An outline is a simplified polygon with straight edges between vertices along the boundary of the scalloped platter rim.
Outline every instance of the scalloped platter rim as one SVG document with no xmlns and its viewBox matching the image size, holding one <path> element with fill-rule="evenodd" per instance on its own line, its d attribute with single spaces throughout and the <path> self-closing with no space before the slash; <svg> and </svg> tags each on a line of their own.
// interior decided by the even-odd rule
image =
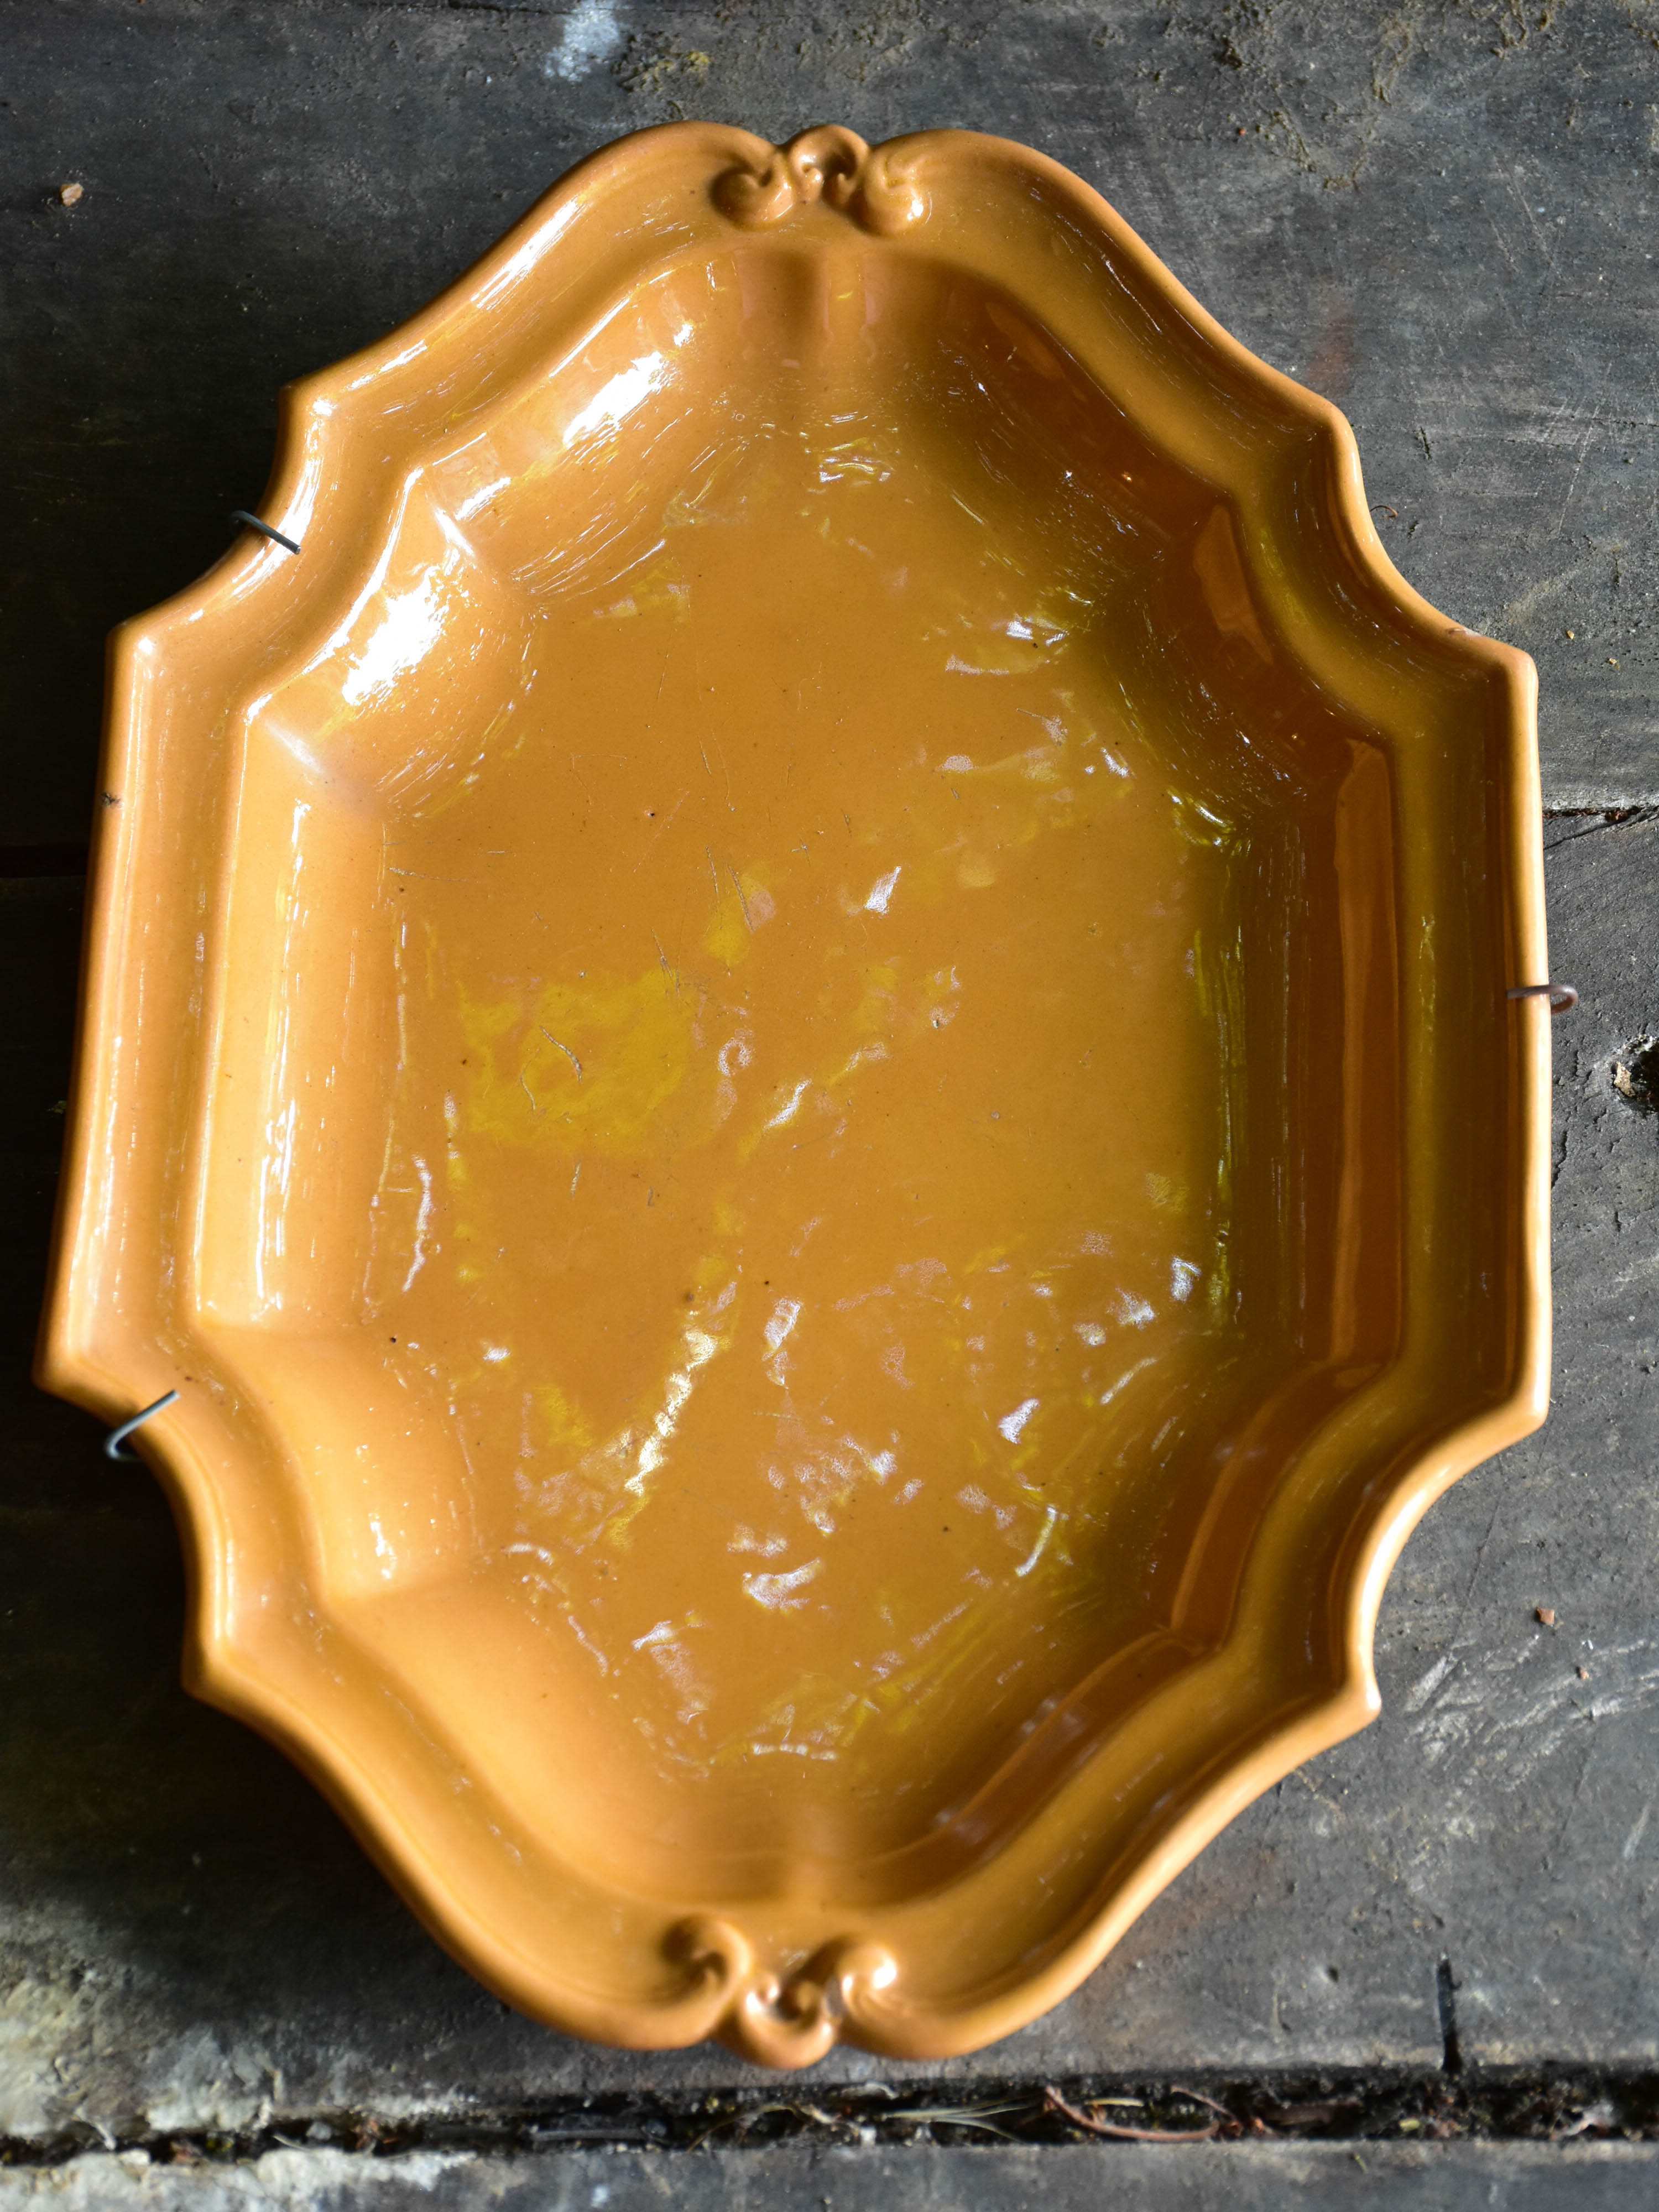
<svg viewBox="0 0 1659 2212">
<path fill-rule="evenodd" d="M 1236 1812 L 1377 1711 L 1370 1646 L 1384 1582 L 1414 1522 L 1449 1481 L 1539 1425 L 1548 1403 L 1548 1020 L 1532 664 L 1429 608 L 1394 570 L 1373 530 L 1346 421 L 1226 335 L 1094 191 L 1041 153 L 963 131 L 865 143 L 828 127 L 779 147 L 723 125 L 647 131 L 579 164 L 456 285 L 384 342 L 286 392 L 265 524 L 185 592 L 115 635 L 73 1106 L 40 1379 L 109 1419 L 178 1389 L 137 1441 L 173 1498 L 191 1570 L 186 1681 L 281 1745 L 325 1791 L 431 1931 L 495 1992 L 559 2029 L 638 2048 L 719 2038 L 765 2065 L 809 2064 L 840 2039 L 887 2055 L 939 2059 L 1002 2037 L 1065 1997 Z"/>
</svg>

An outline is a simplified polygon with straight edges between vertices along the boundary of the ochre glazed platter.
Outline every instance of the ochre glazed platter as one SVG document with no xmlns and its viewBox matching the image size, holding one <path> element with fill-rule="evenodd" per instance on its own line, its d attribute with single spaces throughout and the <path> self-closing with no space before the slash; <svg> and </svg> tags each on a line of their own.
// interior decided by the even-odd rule
<svg viewBox="0 0 1659 2212">
<path fill-rule="evenodd" d="M 1038 153 L 962 132 L 866 146 L 830 128 L 776 149 L 734 129 L 685 124 L 628 139 L 576 168 L 460 283 L 379 346 L 290 390 L 264 519 L 301 550 L 248 534 L 203 582 L 117 635 L 78 1075 L 42 1379 L 113 1420 L 177 1389 L 140 1437 L 175 1504 L 194 1571 L 187 1680 L 284 1747 L 329 1794 L 432 1931 L 499 1995 L 566 2031 L 641 2047 L 717 2036 L 768 2064 L 810 2063 L 836 2040 L 937 2058 L 999 2038 L 1058 2001 L 1235 1811 L 1376 1711 L 1371 1635 L 1382 1583 L 1415 1519 L 1455 1475 L 1536 1425 L 1547 1405 L 1547 1023 L 1545 951 L 1531 663 L 1433 611 L 1395 574 L 1373 534 L 1347 424 L 1224 335 L 1093 191 Z"/>
</svg>

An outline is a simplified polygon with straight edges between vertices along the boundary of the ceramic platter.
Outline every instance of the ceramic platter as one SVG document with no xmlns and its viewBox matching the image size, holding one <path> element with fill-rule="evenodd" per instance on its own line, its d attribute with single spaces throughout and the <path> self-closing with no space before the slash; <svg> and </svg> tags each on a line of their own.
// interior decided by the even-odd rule
<svg viewBox="0 0 1659 2212">
<path fill-rule="evenodd" d="M 246 533 L 207 579 L 117 637 L 76 1096 L 44 1379 L 113 1420 L 177 1389 L 141 1436 L 176 1505 L 194 1571 L 186 1679 L 282 1744 L 329 1794 L 429 1928 L 500 1996 L 573 2033 L 647 2047 L 716 2035 L 768 2064 L 810 2063 L 836 2039 L 937 2058 L 999 2038 L 1065 1996 L 1233 1812 L 1375 1711 L 1371 1627 L 1391 1561 L 1440 1488 L 1541 1419 L 1547 1392 L 1547 1004 L 1510 994 L 1546 976 L 1531 664 L 1434 612 L 1394 572 L 1373 534 L 1346 423 L 1224 334 L 1093 191 L 1038 153 L 963 133 L 865 145 L 832 128 L 775 149 L 739 131 L 687 124 L 629 138 L 576 168 L 460 283 L 379 346 L 290 390 L 264 519 L 302 550 Z"/>
</svg>

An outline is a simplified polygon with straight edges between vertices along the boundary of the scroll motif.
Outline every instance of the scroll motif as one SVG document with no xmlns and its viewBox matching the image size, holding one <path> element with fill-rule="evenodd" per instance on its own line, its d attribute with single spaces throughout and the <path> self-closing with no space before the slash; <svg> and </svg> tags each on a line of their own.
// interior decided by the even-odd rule
<svg viewBox="0 0 1659 2212">
<path fill-rule="evenodd" d="M 909 173 L 908 164 L 896 161 L 883 149 L 872 150 L 860 136 L 841 126 L 823 126 L 801 134 L 774 152 L 761 169 L 733 168 L 718 179 L 714 188 L 716 203 L 731 220 L 747 228 L 767 228 L 786 220 L 797 207 L 822 199 L 874 234 L 890 237 L 926 219 L 929 210 L 928 198 Z"/>
<path fill-rule="evenodd" d="M 815 2063 L 835 2045 L 846 2022 L 866 2019 L 897 1978 L 897 1966 L 890 1952 L 878 1944 L 844 1937 L 828 1946 L 786 1982 L 757 1965 L 748 1941 L 731 1922 L 701 1917 L 671 1929 L 665 1949 L 693 1981 L 688 2003 L 714 2012 L 703 2033 L 715 2033 L 747 2058 L 772 2068 L 793 2069 Z"/>
</svg>

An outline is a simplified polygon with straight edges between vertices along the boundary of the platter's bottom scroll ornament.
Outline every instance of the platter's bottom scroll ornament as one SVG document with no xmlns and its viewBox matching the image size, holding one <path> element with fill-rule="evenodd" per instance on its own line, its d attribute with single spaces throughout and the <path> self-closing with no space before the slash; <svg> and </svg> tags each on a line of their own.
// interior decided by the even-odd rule
<svg viewBox="0 0 1659 2212">
<path fill-rule="evenodd" d="M 641 2047 L 717 2036 L 768 2064 L 810 2063 L 836 2041 L 936 2058 L 1001 2037 L 1072 1990 L 1171 1875 L 1260 1790 L 1375 1712 L 1371 1628 L 1390 1563 L 1440 1488 L 1541 1419 L 1547 1397 L 1547 993 L 1532 666 L 1418 599 L 1375 538 L 1346 423 L 1229 339 L 1091 189 L 1036 152 L 960 132 L 866 146 L 835 128 L 775 148 L 724 126 L 649 131 L 586 161 L 411 325 L 286 394 L 274 478 L 217 568 L 116 640 L 80 1061 L 42 1376 L 101 1414 L 166 1480 L 195 1559 L 186 1679 L 306 1767 L 437 1936 L 501 1996 L 564 2030 Z"/>
</svg>

